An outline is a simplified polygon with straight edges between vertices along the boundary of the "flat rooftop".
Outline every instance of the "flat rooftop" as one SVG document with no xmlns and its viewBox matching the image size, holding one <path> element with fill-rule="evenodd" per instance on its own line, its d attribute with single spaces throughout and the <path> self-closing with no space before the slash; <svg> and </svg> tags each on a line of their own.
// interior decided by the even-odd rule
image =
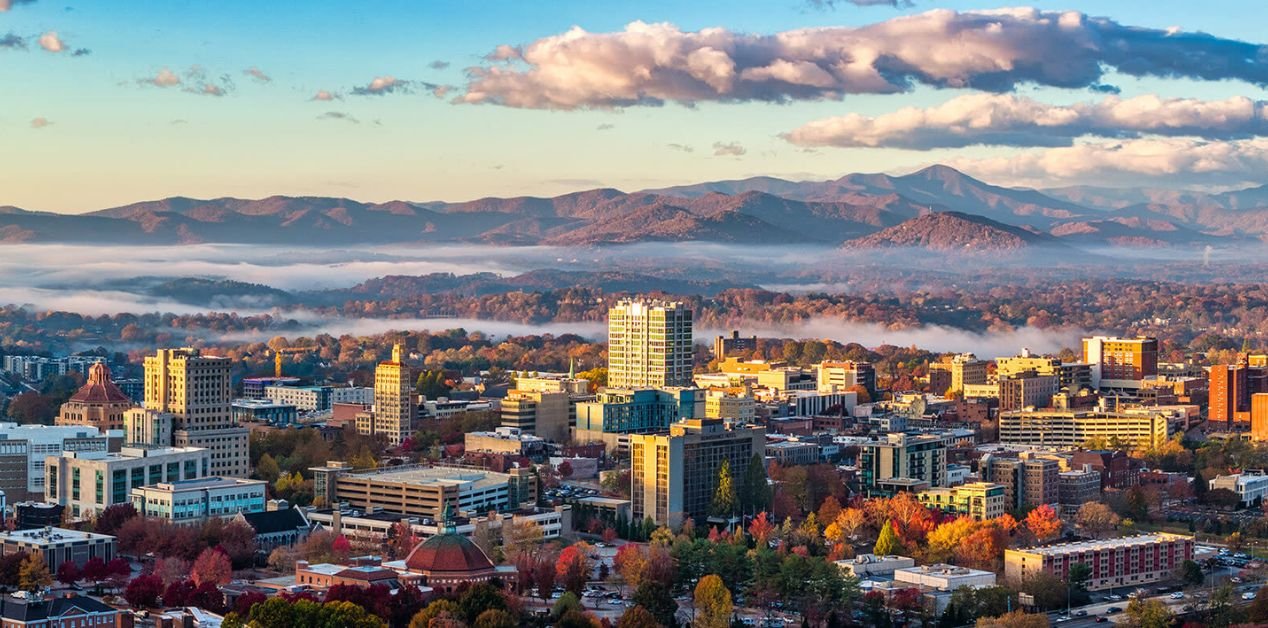
<svg viewBox="0 0 1268 628">
<path fill-rule="evenodd" d="M 1038 547 L 1013 550 L 1009 550 L 1050 556 L 1078 552 L 1106 550 L 1179 540 L 1186 540 L 1193 541 L 1193 537 L 1161 533 L 1130 536 L 1111 539 L 1104 539 L 1060 544 Z"/>
<path fill-rule="evenodd" d="M 139 487 L 151 490 L 185 490 L 203 488 L 216 488 L 253 485 L 264 485 L 268 483 L 263 480 L 214 476 L 210 477 L 174 481 L 170 482 L 161 482 L 154 485 Z"/>
<path fill-rule="evenodd" d="M 380 481 L 419 485 L 471 485 L 481 489 L 498 485 L 505 485 L 507 476 L 499 473 L 470 469 L 447 467 L 415 467 L 401 468 L 397 467 L 363 472 L 349 473 L 342 477 L 370 479 Z"/>
<path fill-rule="evenodd" d="M 13 542 L 43 544 L 80 541 L 112 539 L 115 537 L 107 535 L 53 527 L 55 528 L 41 528 L 4 532 L 0 532 L 0 542 Z"/>
</svg>

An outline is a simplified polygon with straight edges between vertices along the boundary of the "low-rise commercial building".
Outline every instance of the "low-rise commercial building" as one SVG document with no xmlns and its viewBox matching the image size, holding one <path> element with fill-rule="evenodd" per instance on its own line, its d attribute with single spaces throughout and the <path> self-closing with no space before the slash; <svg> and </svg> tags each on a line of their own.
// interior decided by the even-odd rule
<svg viewBox="0 0 1268 628">
<path fill-rule="evenodd" d="M 945 564 L 933 564 L 897 569 L 893 572 L 895 582 L 943 591 L 953 591 L 961 587 L 980 588 L 994 586 L 996 582 L 996 573 Z"/>
<path fill-rule="evenodd" d="M 817 463 L 820 459 L 820 448 L 818 444 L 813 442 L 804 442 L 796 440 L 788 440 L 766 444 L 766 455 L 783 466 L 808 465 Z"/>
<path fill-rule="evenodd" d="M 55 527 L 45 527 L 33 529 L 0 532 L 0 555 L 8 555 L 23 552 L 30 554 L 37 553 L 42 554 L 51 574 L 56 572 L 64 562 L 72 562 L 80 568 L 91 559 L 98 558 L 107 562 L 115 558 L 117 550 L 116 538 L 112 536 Z"/>
<path fill-rule="evenodd" d="M 719 390 L 708 390 L 705 402 L 705 418 L 714 418 L 731 419 L 743 421 L 752 421 L 756 416 L 756 400 L 751 396 L 741 391 Z"/>
<path fill-rule="evenodd" d="M 1221 475 L 1209 480 L 1209 490 L 1225 489 L 1237 494 L 1239 501 L 1239 505 L 1246 506 L 1261 504 L 1268 493 L 1268 475 L 1261 470 L 1249 470 L 1239 474 Z"/>
<path fill-rule="evenodd" d="M 366 471 L 355 471 L 341 463 L 329 463 L 324 467 L 313 467 L 315 494 L 326 504 L 344 503 L 361 510 L 380 509 L 402 515 L 440 519 L 443 512 L 458 513 L 486 513 L 490 511 L 506 512 L 516 509 L 522 504 L 536 502 L 536 475 L 531 468 L 512 468 L 505 474 L 471 467 L 409 465 Z"/>
<path fill-rule="evenodd" d="M 1081 469 L 1059 472 L 1059 503 L 1063 506 L 1077 508 L 1086 502 L 1099 500 L 1101 493 L 1101 475 L 1090 468 Z"/>
<path fill-rule="evenodd" d="M 344 536 L 357 547 L 370 548 L 380 547 L 387 542 L 391 528 L 404 520 L 417 538 L 424 539 L 441 533 L 441 522 L 431 517 L 408 516 L 383 510 L 361 511 L 348 508 L 311 510 L 305 513 L 307 520 Z M 542 538 L 547 541 L 572 536 L 572 506 L 562 505 L 551 508 L 530 508 L 497 514 L 490 518 L 488 512 L 476 517 L 460 517 L 451 520 L 449 529 L 457 534 L 472 537 L 481 526 L 503 538 L 515 527 L 532 526 L 542 534 Z"/>
<path fill-rule="evenodd" d="M 296 406 L 289 403 L 270 399 L 238 399 L 231 404 L 231 411 L 234 421 L 240 423 L 261 423 L 276 426 L 287 426 L 295 424 L 298 418 L 298 410 Z"/>
<path fill-rule="evenodd" d="M 1061 448 L 1078 448 L 1091 441 L 1101 440 L 1120 443 L 1125 447 L 1148 448 L 1159 446 L 1166 441 L 1170 433 L 1168 415 L 1160 412 L 1114 412 L 1059 410 L 1039 410 L 1035 411 L 1002 412 L 999 421 L 999 442 L 1007 444 L 1021 444 Z"/>
<path fill-rule="evenodd" d="M 915 558 L 894 555 L 880 556 L 872 554 L 860 554 L 853 558 L 835 561 L 836 565 L 842 570 L 845 575 L 863 579 L 871 577 L 892 577 L 895 570 L 915 567 Z"/>
<path fill-rule="evenodd" d="M 131 501 L 137 512 L 143 516 L 163 519 L 176 524 L 198 524 L 215 517 L 223 518 L 232 517 L 240 513 L 260 512 L 265 510 L 267 482 L 261 480 L 215 477 L 203 478 L 160 483 L 131 489 Z"/>
<path fill-rule="evenodd" d="M 336 585 L 345 585 L 366 588 L 377 584 L 394 590 L 400 588 L 399 577 L 397 572 L 382 565 L 377 557 L 351 558 L 348 565 L 342 564 L 322 563 L 314 564 L 301 560 L 295 563 L 295 584 L 321 590 L 325 590 Z"/>
<path fill-rule="evenodd" d="M 210 473 L 211 455 L 208 449 L 192 447 L 124 447 L 119 453 L 91 452 L 65 452 L 59 457 L 48 456 L 46 464 L 45 500 L 69 507 L 72 517 L 77 518 L 99 513 L 111 505 L 129 502 L 131 489 L 154 484 L 207 477 Z"/>
<path fill-rule="evenodd" d="M 1067 579 L 1071 566 L 1085 563 L 1092 571 L 1085 585 L 1092 591 L 1118 587 L 1143 585 L 1170 577 L 1183 562 L 1193 558 L 1194 542 L 1192 537 L 1160 533 L 1112 539 L 1060 544 L 1027 549 L 1008 549 L 1005 553 L 1005 573 L 1009 582 L 1021 582 L 1039 573 L 1048 573 L 1063 581 Z"/>
<path fill-rule="evenodd" d="M 980 521 L 999 517 L 1007 512 L 1007 502 L 1004 486 L 985 482 L 973 482 L 950 488 L 933 488 L 917 493 L 917 497 L 923 505 L 946 513 L 969 516 Z"/>
<path fill-rule="evenodd" d="M 531 456 L 543 454 L 546 446 L 543 438 L 524 432 L 517 428 L 505 427 L 497 427 L 493 432 L 471 432 L 464 434 L 464 450 L 473 452 L 478 451 L 507 454 L 522 456 Z"/>
<path fill-rule="evenodd" d="M 565 390 L 525 389 L 516 388 L 509 391 L 500 404 L 501 426 L 556 442 L 565 442 L 569 439 L 571 425 L 575 420 L 571 394 Z M 566 387 L 560 380 L 546 380 L 560 384 L 560 388 Z"/>
</svg>

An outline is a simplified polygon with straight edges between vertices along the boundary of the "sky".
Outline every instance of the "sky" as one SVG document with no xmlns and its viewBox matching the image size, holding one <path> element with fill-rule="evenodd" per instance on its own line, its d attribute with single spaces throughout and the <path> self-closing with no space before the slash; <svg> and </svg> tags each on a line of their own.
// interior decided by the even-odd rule
<svg viewBox="0 0 1268 628">
<path fill-rule="evenodd" d="M 59 212 L 81 212 L 169 196 L 258 198 L 277 194 L 337 196 L 364 200 L 463 200 L 487 196 L 549 195 L 602 186 L 627 190 L 760 175 L 825 180 L 853 172 L 905 172 L 945 162 L 993 183 L 1041 187 L 1080 184 L 1222 188 L 1266 184 L 1268 168 L 1268 49 L 1262 27 L 1268 6 L 1255 1 L 1190 2 L 1038 2 L 1028 5 L 920 0 L 604 1 L 386 1 L 360 5 L 341 2 L 0 0 L 0 205 Z"/>
</svg>

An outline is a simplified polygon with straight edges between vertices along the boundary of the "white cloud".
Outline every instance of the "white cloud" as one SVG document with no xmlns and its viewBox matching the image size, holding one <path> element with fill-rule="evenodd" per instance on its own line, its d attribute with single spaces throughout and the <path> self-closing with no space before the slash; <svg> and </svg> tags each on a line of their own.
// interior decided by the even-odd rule
<svg viewBox="0 0 1268 628">
<path fill-rule="evenodd" d="M 141 80 L 141 82 L 162 88 L 178 86 L 182 83 L 181 78 L 173 71 L 165 67 L 160 70 L 155 76 Z"/>
<path fill-rule="evenodd" d="M 921 150 L 979 144 L 1021 146 L 1069 146 L 1075 137 L 1088 136 L 1124 138 L 1144 135 L 1193 136 L 1222 139 L 1243 138 L 1268 134 L 1268 113 L 1263 102 L 1240 96 L 1212 102 L 1189 98 L 1164 99 L 1152 94 L 1125 99 L 1113 95 L 1100 101 L 1061 105 L 1048 104 L 1026 97 L 1008 94 L 968 94 L 929 108 L 907 107 L 875 117 L 850 114 L 810 122 L 784 135 L 785 139 L 800 146 L 889 147 Z"/>
<path fill-rule="evenodd" d="M 262 83 L 267 83 L 272 81 L 272 78 L 264 72 L 258 67 L 253 66 L 243 71 L 244 74 Z"/>
<path fill-rule="evenodd" d="M 332 101 L 338 98 L 338 95 L 326 90 L 319 90 L 310 100 L 317 101 Z"/>
<path fill-rule="evenodd" d="M 518 47 L 503 44 L 487 57 L 489 63 L 468 69 L 470 77 L 461 101 L 528 108 L 571 109 L 678 103 L 837 99 L 848 93 L 906 93 L 918 84 L 1006 92 L 1024 83 L 1070 88 L 1099 87 L 1109 71 L 1131 76 L 1245 81 L 1257 85 L 1268 85 L 1268 47 L 1202 34 L 1130 26 L 1076 12 L 1050 12 L 1026 7 L 964 13 L 940 9 L 857 27 L 809 28 L 766 35 L 738 33 L 717 27 L 684 32 L 672 24 L 633 22 L 620 32 L 593 33 L 577 28 Z"/>
<path fill-rule="evenodd" d="M 55 31 L 50 31 L 41 35 L 38 40 L 39 45 L 45 50 L 50 52 L 59 53 L 65 50 L 65 46 L 63 42 Z"/>
<path fill-rule="evenodd" d="M 1015 151 L 1005 156 L 978 159 L 962 158 L 948 160 L 948 165 L 998 184 L 1042 186 L 1070 183 L 1114 185 L 1217 185 L 1262 184 L 1268 168 L 1268 138 L 1231 141 L 1211 141 L 1187 138 L 1152 138 L 1139 140 L 1086 142 L 1067 147 Z"/>
<path fill-rule="evenodd" d="M 747 150 L 740 144 L 736 142 L 730 142 L 726 143 L 720 142 L 714 142 L 713 147 L 715 156 L 733 156 L 738 157 L 746 154 Z"/>
<path fill-rule="evenodd" d="M 352 93 L 358 95 L 381 95 L 396 92 L 405 92 L 411 90 L 411 85 L 410 81 L 401 80 L 391 75 L 377 76 L 367 85 L 353 88 Z"/>
<path fill-rule="evenodd" d="M 41 129 L 47 127 L 53 123 L 44 117 L 37 117 L 32 119 L 30 123 L 31 127 L 37 129 Z"/>
</svg>

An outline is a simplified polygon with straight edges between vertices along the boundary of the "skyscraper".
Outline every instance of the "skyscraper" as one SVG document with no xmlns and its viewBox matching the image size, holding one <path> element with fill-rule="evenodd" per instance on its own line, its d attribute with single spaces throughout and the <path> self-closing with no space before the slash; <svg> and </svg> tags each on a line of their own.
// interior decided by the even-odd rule
<svg viewBox="0 0 1268 628">
<path fill-rule="evenodd" d="M 414 421 L 417 414 L 417 405 L 414 400 L 414 384 L 411 367 L 404 362 L 402 346 L 397 342 L 393 348 L 391 360 L 378 363 L 375 371 L 374 404 L 372 424 L 373 433 L 384 435 L 390 445 L 398 445 L 413 433 Z"/>
<path fill-rule="evenodd" d="M 693 350 L 692 329 L 692 312 L 683 303 L 651 302 L 622 300 L 609 309 L 609 343 L 608 386 L 618 388 L 684 387 L 692 385 Z"/>
<path fill-rule="evenodd" d="M 250 473 L 248 451 L 249 430 L 236 425 L 232 418 L 231 405 L 232 397 L 229 359 L 220 357 L 202 356 L 197 348 L 160 349 L 156 355 L 145 357 L 145 388 L 144 409 L 173 414 L 173 445 L 179 447 L 202 447 L 210 450 L 211 464 L 210 474 L 229 477 L 247 477 Z"/>
</svg>

